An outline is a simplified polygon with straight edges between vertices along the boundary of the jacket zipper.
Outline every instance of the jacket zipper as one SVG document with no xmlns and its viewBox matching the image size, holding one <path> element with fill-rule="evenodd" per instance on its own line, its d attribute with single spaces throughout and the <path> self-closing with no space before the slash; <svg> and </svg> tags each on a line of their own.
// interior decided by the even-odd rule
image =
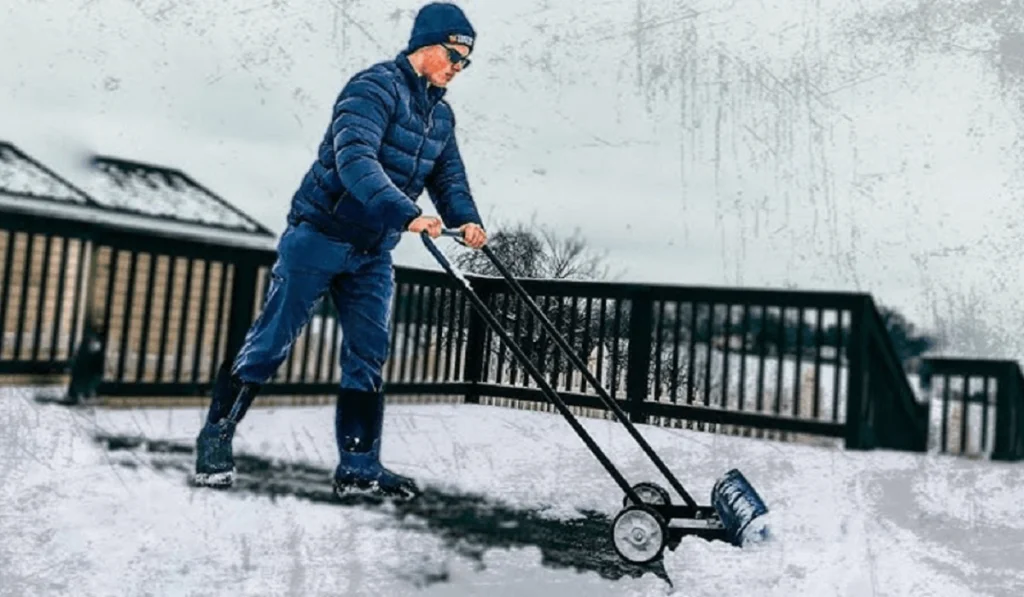
<svg viewBox="0 0 1024 597">
<path fill-rule="evenodd" d="M 403 192 L 407 194 L 409 185 L 413 182 L 415 175 L 418 170 L 418 161 L 427 137 L 432 128 L 432 114 L 437 105 L 435 104 L 430 110 L 427 115 L 425 131 L 423 137 L 422 137 L 414 157 L 414 165 L 412 175 L 407 183 L 403 188 Z"/>
<path fill-rule="evenodd" d="M 343 190 L 341 195 L 335 203 L 332 212 L 332 216 L 336 216 L 341 203 L 349 196 L 349 192 L 347 188 Z"/>
<path fill-rule="evenodd" d="M 412 173 L 409 179 L 402 189 L 403 194 L 407 196 L 409 187 L 415 179 L 416 172 L 418 171 L 418 162 L 428 134 L 432 128 L 432 117 L 436 104 L 430 108 L 427 117 L 425 131 L 415 153 Z M 375 248 L 380 245 L 387 233 L 386 231 L 382 231 L 378 236 L 373 248 Z"/>
<path fill-rule="evenodd" d="M 414 161 L 412 174 L 406 184 L 402 187 L 402 192 L 407 195 L 409 187 L 412 183 L 418 170 L 418 162 L 428 134 L 432 128 L 432 118 L 436 103 L 429 111 L 427 117 L 425 131 L 414 156 Z M 377 236 L 376 240 L 373 245 L 374 250 L 378 247 L 388 232 L 382 230 Z"/>
</svg>

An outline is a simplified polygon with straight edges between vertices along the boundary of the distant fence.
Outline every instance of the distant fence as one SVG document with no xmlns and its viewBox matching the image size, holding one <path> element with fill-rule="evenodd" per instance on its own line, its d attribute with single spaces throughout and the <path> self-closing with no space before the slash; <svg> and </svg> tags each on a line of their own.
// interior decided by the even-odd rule
<svg viewBox="0 0 1024 597">
<path fill-rule="evenodd" d="M 1010 461 L 1024 460 L 1024 376 L 1019 365 L 1012 361 L 934 358 L 923 361 L 922 384 L 929 393 L 933 405 L 931 438 L 934 448 L 941 452 Z"/>
<path fill-rule="evenodd" d="M 817 438 L 855 449 L 885 448 L 922 451 L 929 445 L 929 406 L 911 389 L 872 298 L 865 294 L 733 289 L 592 282 L 524 280 L 523 284 L 608 391 L 634 421 L 759 436 Z M 5 214 L 0 227 L 2 258 L 0 373 L 72 372 L 70 396 L 207 396 L 218 366 L 237 350 L 261 306 L 274 251 L 225 247 L 212 242 L 182 241 L 100 224 L 19 214 Z M 543 394 L 469 304 L 458 287 L 442 272 L 397 268 L 392 323 L 392 352 L 384 371 L 390 394 L 453 394 L 471 402 L 498 404 L 509 400 L 544 403 Z M 569 405 L 610 416 L 595 392 L 559 352 L 556 344 L 502 280 L 469 276 L 472 285 Z M 284 364 L 264 390 L 265 395 L 332 395 L 339 381 L 337 316 L 329 301 L 321 301 Z M 1021 405 L 1015 404 L 993 414 L 1019 443 Z"/>
<path fill-rule="evenodd" d="M 83 293 L 84 241 L 79 237 L 64 235 L 39 220 L 15 218 L 5 214 L 0 223 L 0 328 L 0 374 L 42 375 L 61 372 L 67 369 L 79 335 L 80 315 L 79 309 Z"/>
<path fill-rule="evenodd" d="M 850 294 L 728 289 L 564 281 L 524 280 L 523 285 L 616 401 L 637 422 L 685 421 L 688 426 L 760 435 L 770 431 L 842 439 L 847 447 L 883 447 L 924 450 L 927 442 L 927 410 L 916 398 L 900 368 L 869 296 Z M 395 350 L 413 365 L 391 371 L 391 383 L 420 384 L 441 381 L 415 369 L 416 360 L 447 352 L 445 344 L 453 338 L 418 341 L 436 320 L 451 312 L 462 319 L 451 319 L 456 343 L 466 344 L 462 383 L 454 389 L 476 402 L 481 396 L 544 401 L 537 385 L 475 313 L 465 311 L 462 301 L 448 305 L 434 296 L 448 281 L 443 275 L 421 272 L 399 292 L 405 299 L 399 307 Z M 501 280 L 469 276 L 476 291 L 569 405 L 602 410 L 597 393 L 563 356 L 537 320 Z"/>
</svg>

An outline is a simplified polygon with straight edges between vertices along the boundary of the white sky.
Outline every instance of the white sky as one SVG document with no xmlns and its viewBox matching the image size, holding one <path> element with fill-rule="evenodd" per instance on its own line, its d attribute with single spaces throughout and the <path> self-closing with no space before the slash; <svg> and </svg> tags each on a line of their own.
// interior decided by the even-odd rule
<svg viewBox="0 0 1024 597">
<path fill-rule="evenodd" d="M 725 5 L 713 2 L 528 0 L 500 3 L 461 1 L 480 34 L 474 65 L 450 90 L 469 173 L 484 218 L 537 219 L 580 231 L 630 280 L 870 291 L 880 303 L 896 305 L 920 325 L 953 329 L 947 353 L 1015 357 L 1024 352 L 1020 269 L 1020 111 L 998 67 L 1001 27 L 985 22 L 943 33 L 955 46 L 921 43 L 929 35 L 867 26 L 867 17 L 902 12 L 897 3 L 748 2 Z M 279 233 L 293 191 L 314 156 L 336 93 L 354 71 L 393 55 L 404 45 L 418 0 L 385 3 L 362 0 L 269 1 L 9 0 L 0 11 L 0 80 L 0 135 L 69 177 L 84 152 L 97 152 L 178 167 Z M 400 263 L 430 265 L 430 256 L 408 238 L 396 255 Z"/>
</svg>

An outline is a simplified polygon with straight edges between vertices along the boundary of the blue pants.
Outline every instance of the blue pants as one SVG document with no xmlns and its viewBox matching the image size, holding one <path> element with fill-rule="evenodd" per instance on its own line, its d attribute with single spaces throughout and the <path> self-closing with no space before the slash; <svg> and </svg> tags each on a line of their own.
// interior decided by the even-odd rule
<svg viewBox="0 0 1024 597">
<path fill-rule="evenodd" d="M 278 257 L 272 268 L 263 309 L 248 332 L 235 360 L 232 372 L 245 382 L 264 383 L 274 376 L 289 352 L 296 338 L 309 321 L 312 308 L 324 291 L 329 291 L 337 312 L 343 338 L 340 348 L 341 388 L 378 392 L 382 389 L 382 369 L 389 352 L 389 325 L 394 276 L 390 252 L 375 254 L 363 253 L 351 245 L 325 237 L 306 222 L 285 229 L 278 245 Z"/>
</svg>

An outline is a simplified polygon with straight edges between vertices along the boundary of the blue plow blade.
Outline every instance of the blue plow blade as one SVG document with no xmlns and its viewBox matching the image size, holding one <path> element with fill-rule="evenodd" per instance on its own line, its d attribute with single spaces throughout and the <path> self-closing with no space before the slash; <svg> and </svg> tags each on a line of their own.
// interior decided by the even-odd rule
<svg viewBox="0 0 1024 597">
<path fill-rule="evenodd" d="M 765 516 L 768 512 L 767 506 L 744 476 L 738 470 L 734 469 L 728 472 L 715 483 L 711 493 L 711 502 L 721 521 L 732 544 L 741 547 L 754 543 L 765 542 L 769 537 L 769 530 Z"/>
</svg>

